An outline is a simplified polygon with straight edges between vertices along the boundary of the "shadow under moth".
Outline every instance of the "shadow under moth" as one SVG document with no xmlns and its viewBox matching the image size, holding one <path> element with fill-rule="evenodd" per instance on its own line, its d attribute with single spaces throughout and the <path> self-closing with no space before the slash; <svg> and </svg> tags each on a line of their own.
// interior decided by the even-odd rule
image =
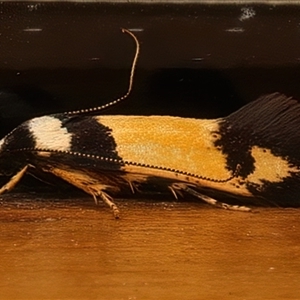
<svg viewBox="0 0 300 300">
<path fill-rule="evenodd" d="M 92 196 L 97 204 L 100 198 L 112 209 L 115 217 L 119 218 L 119 211 L 111 195 L 117 194 L 123 191 L 139 192 L 147 185 L 168 189 L 176 197 L 189 194 L 212 205 L 226 209 L 242 211 L 251 211 L 244 203 L 285 206 L 299 206 L 300 202 L 299 168 L 300 164 L 300 106 L 297 101 L 278 93 L 263 96 L 226 117 L 217 119 L 199 119 L 164 116 L 143 116 L 101 115 L 99 112 L 127 98 L 131 90 L 135 68 L 139 52 L 139 42 L 132 32 L 123 29 L 135 42 L 136 50 L 131 69 L 128 92 L 122 97 L 99 107 L 48 115 L 31 119 L 17 127 L 0 141 L 0 167 L 14 175 L 0 190 L 0 194 L 12 190 L 25 173 L 46 172 L 61 178 Z M 225 195 L 234 200 L 229 203 L 221 201 L 218 195 Z"/>
</svg>

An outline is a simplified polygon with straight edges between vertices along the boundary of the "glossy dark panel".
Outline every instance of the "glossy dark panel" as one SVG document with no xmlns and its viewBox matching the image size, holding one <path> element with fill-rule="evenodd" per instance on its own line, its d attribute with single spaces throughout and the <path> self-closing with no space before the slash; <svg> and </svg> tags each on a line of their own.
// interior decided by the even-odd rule
<svg viewBox="0 0 300 300">
<path fill-rule="evenodd" d="M 122 104 L 103 112 L 110 114 L 162 114 L 206 118 L 225 116 L 261 95 L 277 91 L 300 99 L 299 83 L 300 73 L 299 65 L 300 45 L 299 6 L 249 5 L 170 4 L 98 3 L 34 3 L 2 2 L 0 8 L 0 132 L 2 136 L 22 121 L 37 115 L 102 104 L 122 95 L 126 91 L 131 61 L 134 54 L 134 43 L 129 37 L 121 33 L 120 27 L 133 29 L 141 43 L 141 52 L 132 96 Z"/>
</svg>

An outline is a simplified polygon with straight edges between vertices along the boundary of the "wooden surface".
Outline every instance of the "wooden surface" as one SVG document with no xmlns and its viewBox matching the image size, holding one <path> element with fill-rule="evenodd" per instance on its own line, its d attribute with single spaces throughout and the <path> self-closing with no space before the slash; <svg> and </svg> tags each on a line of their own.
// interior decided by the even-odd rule
<svg viewBox="0 0 300 300">
<path fill-rule="evenodd" d="M 162 299 L 300 299 L 300 280 L 299 209 L 271 209 L 261 208 L 252 213 L 240 213 L 211 208 L 199 203 L 179 202 L 166 202 L 130 200 L 117 200 L 121 211 L 121 220 L 114 220 L 109 210 L 104 206 L 95 206 L 90 198 L 80 199 L 37 199 L 33 196 L 17 194 L 6 196 L 1 202 L 0 229 L 1 233 L 0 256 L 1 265 L 0 278 L 0 299 Z"/>
</svg>

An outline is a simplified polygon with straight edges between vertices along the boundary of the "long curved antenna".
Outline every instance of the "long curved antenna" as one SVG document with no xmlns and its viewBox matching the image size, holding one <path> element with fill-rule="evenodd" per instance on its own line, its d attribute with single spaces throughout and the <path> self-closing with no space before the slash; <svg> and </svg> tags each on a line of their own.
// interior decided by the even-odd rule
<svg viewBox="0 0 300 300">
<path fill-rule="evenodd" d="M 118 103 L 122 101 L 128 97 L 132 89 L 134 75 L 137 61 L 139 55 L 140 47 L 139 42 L 135 35 L 130 31 L 126 29 L 123 28 L 121 29 L 122 33 L 126 33 L 130 35 L 133 39 L 136 45 L 136 50 L 134 58 L 132 62 L 131 70 L 129 79 L 129 83 L 127 92 L 121 97 L 101 106 L 90 108 L 77 110 L 66 112 L 63 114 L 68 115 L 74 115 L 81 114 L 92 113 L 103 110 Z"/>
</svg>

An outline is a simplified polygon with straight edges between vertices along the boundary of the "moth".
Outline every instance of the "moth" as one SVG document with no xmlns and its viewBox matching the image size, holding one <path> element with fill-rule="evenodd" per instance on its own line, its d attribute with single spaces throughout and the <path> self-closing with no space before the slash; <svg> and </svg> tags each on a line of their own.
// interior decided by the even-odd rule
<svg viewBox="0 0 300 300">
<path fill-rule="evenodd" d="M 99 107 L 48 115 L 31 119 L 17 127 L 0 141 L 0 170 L 10 172 L 13 176 L 0 190 L 0 194 L 12 190 L 25 173 L 50 173 L 70 183 L 93 197 L 96 203 L 101 199 L 112 209 L 115 217 L 119 218 L 119 210 L 111 196 L 124 192 L 142 192 L 146 186 L 169 191 L 175 196 L 189 194 L 212 205 L 231 210 L 247 211 L 251 209 L 244 203 L 289 206 L 299 206 L 300 147 L 300 106 L 297 101 L 278 93 L 263 96 L 240 109 L 227 117 L 215 119 L 201 119 L 166 116 L 144 116 L 100 115 L 101 111 L 127 98 L 132 88 L 133 78 L 140 47 L 137 38 L 130 30 L 123 29 L 135 42 L 136 50 L 132 65 L 127 93 L 122 97 Z M 227 201 L 220 201 L 225 194 Z"/>
</svg>

